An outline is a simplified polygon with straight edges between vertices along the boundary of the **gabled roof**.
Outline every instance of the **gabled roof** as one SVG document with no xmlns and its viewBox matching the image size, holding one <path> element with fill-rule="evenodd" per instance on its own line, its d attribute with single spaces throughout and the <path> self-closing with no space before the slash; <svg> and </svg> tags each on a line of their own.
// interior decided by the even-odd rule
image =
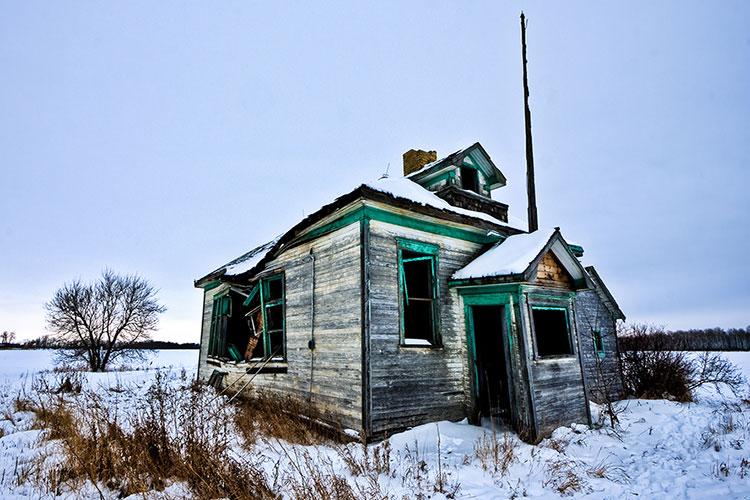
<svg viewBox="0 0 750 500">
<path fill-rule="evenodd" d="M 504 234 L 515 234 L 521 232 L 489 215 L 453 206 L 407 178 L 383 178 L 362 185 L 308 216 L 277 238 L 255 248 L 195 281 L 195 286 L 203 286 L 213 280 L 231 278 L 241 279 L 245 277 L 251 277 L 259 272 L 264 264 L 269 261 L 310 226 L 334 213 L 339 209 L 358 199 L 365 199 L 382 202 L 401 208 L 405 208 L 411 211 L 457 223 L 467 224 L 490 231 L 500 231 Z"/>
<path fill-rule="evenodd" d="M 601 300 L 616 319 L 625 320 L 626 318 L 623 312 L 617 303 L 614 297 L 604 283 L 597 271 L 592 265 L 585 268 L 594 284 L 594 289 L 599 295 Z"/>
<path fill-rule="evenodd" d="M 455 152 L 441 159 L 427 164 L 419 170 L 409 174 L 407 178 L 419 183 L 429 182 L 431 178 L 436 177 L 453 168 L 466 164 L 471 165 L 479 169 L 488 180 L 491 189 L 499 188 L 505 185 L 507 181 L 505 177 L 492 160 L 489 155 L 479 142 L 478 142 L 466 148 Z"/>
<path fill-rule="evenodd" d="M 548 251 L 552 252 L 576 283 L 584 282 L 589 286 L 593 286 L 588 275 L 563 238 L 558 227 L 551 231 L 540 230 L 532 233 L 526 233 L 509 236 L 504 240 L 477 257 L 468 264 L 454 273 L 453 280 L 462 280 L 490 282 L 495 281 L 530 281 L 533 276 L 533 272 L 542 258 Z"/>
</svg>

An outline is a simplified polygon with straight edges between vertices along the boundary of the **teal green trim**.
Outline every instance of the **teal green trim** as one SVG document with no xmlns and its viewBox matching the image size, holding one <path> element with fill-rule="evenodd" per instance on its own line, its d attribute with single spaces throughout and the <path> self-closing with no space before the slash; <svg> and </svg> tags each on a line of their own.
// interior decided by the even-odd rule
<svg viewBox="0 0 750 500">
<path fill-rule="evenodd" d="M 429 260 L 430 264 L 431 276 L 431 306 L 432 324 L 431 347 L 439 347 L 443 343 L 438 333 L 440 317 L 439 312 L 439 298 L 438 267 L 439 249 L 437 245 L 397 237 L 400 304 L 400 345 L 405 345 L 406 334 L 405 319 L 406 312 L 405 308 L 409 303 L 409 294 L 405 276 L 404 263 Z M 418 257 L 408 258 L 403 258 L 403 250 L 424 254 Z"/>
<path fill-rule="evenodd" d="M 204 291 L 209 291 L 221 285 L 223 283 L 219 280 L 212 280 L 205 284 L 200 286 Z"/>
<path fill-rule="evenodd" d="M 467 295 L 463 296 L 463 301 L 465 305 L 506 305 L 510 303 L 510 296 L 517 294 L 507 293 L 482 293 L 484 294 Z"/>
<path fill-rule="evenodd" d="M 570 250 L 575 256 L 581 258 L 584 254 L 584 250 L 582 246 L 574 244 L 569 244 L 567 245 Z"/>
<path fill-rule="evenodd" d="M 435 234 L 477 243 L 494 243 L 503 240 L 505 237 L 498 235 L 487 235 L 486 231 L 476 232 L 464 229 L 448 226 L 444 224 L 427 221 L 390 212 L 374 207 L 365 207 L 365 212 L 371 219 L 386 223 L 390 223 Z"/>
<path fill-rule="evenodd" d="M 568 339 L 570 350 L 570 354 L 565 354 L 565 356 L 575 355 L 575 351 L 572 333 L 572 328 L 568 307 L 558 306 L 536 305 L 532 303 L 529 303 L 532 311 L 532 322 L 534 321 L 533 316 L 533 310 L 558 310 L 564 312 Z M 547 356 L 543 356 L 539 355 L 538 350 L 536 334 L 536 326 L 534 323 L 534 332 L 535 354 L 537 358 L 557 357 L 557 355 Z"/>
<path fill-rule="evenodd" d="M 503 310 L 506 334 L 508 343 L 508 352 L 512 354 L 514 346 L 510 307 L 512 294 L 494 294 L 478 295 L 464 297 L 464 309 L 467 339 L 469 350 L 471 356 L 470 363 L 472 367 L 474 383 L 473 386 L 475 399 L 479 397 L 479 379 L 478 368 L 476 365 L 476 345 L 472 306 L 485 305 L 503 306 Z M 503 344 L 502 349 L 506 349 Z M 511 360 L 506 360 L 507 364 Z M 512 383 L 511 379 L 508 383 Z"/>
<path fill-rule="evenodd" d="M 310 231 L 295 241 L 299 243 L 306 242 L 339 229 L 366 218 L 382 222 L 389 223 L 434 234 L 476 243 L 495 243 L 505 238 L 499 235 L 487 235 L 485 231 L 476 232 L 466 229 L 458 228 L 439 223 L 393 213 L 379 208 L 367 206 L 358 208 L 331 222 Z"/>
<path fill-rule="evenodd" d="M 469 297 L 476 295 L 487 295 L 510 294 L 518 294 L 520 290 L 520 285 L 515 283 L 510 284 L 499 284 L 476 286 L 464 288 L 460 288 L 457 293 L 466 299 Z"/>
<path fill-rule="evenodd" d="M 562 302 L 566 304 L 570 301 L 569 300 L 575 296 L 575 292 L 561 292 L 557 294 L 546 293 L 537 291 L 527 293 L 531 302 L 531 300 L 548 300 Z"/>
<path fill-rule="evenodd" d="M 567 309 L 566 307 L 556 306 L 548 306 L 536 305 L 532 304 L 531 307 L 533 311 L 534 309 L 541 310 L 560 310 L 565 311 L 566 315 L 566 319 L 567 317 Z"/>
<path fill-rule="evenodd" d="M 260 288 L 258 284 L 256 284 L 253 288 L 248 296 L 245 300 L 242 305 L 245 307 L 249 306 L 252 301 L 258 293 Z"/>
<path fill-rule="evenodd" d="M 439 246 L 435 244 L 417 241 L 409 239 L 401 238 L 397 238 L 398 245 L 400 248 L 415 252 L 420 253 L 431 255 L 437 255 L 439 252 Z M 412 260 L 411 258 L 406 260 Z"/>
<path fill-rule="evenodd" d="M 314 229 L 305 234 L 299 241 L 300 242 L 308 241 L 342 228 L 359 221 L 363 219 L 365 215 L 364 211 L 364 207 L 356 209 L 329 223 Z"/>
<path fill-rule="evenodd" d="M 278 330 L 269 330 L 268 309 L 275 306 L 281 305 L 282 309 L 282 322 L 281 326 L 282 338 L 282 352 L 275 354 L 286 361 L 286 316 L 285 293 L 285 284 L 283 279 L 284 275 L 282 272 L 262 279 L 260 284 L 261 290 L 261 308 L 263 315 L 263 330 L 264 352 L 267 358 L 271 357 L 273 353 L 271 349 L 271 338 L 270 333 L 280 331 Z M 280 299 L 268 300 L 270 285 L 274 281 L 281 281 L 282 290 Z"/>
<path fill-rule="evenodd" d="M 595 352 L 597 353 L 600 359 L 603 359 L 606 355 L 601 334 L 601 330 L 594 328 L 592 331 L 592 338 Z"/>
<path fill-rule="evenodd" d="M 424 184 L 425 187 L 430 187 L 436 184 L 445 180 L 451 181 L 456 178 L 456 169 L 452 169 L 448 171 L 428 180 L 430 181 Z"/>
</svg>

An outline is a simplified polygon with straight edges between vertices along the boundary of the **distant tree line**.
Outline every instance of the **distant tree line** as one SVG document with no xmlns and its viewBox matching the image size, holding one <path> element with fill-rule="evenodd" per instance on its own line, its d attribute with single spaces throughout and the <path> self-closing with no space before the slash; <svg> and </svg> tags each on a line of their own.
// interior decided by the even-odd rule
<svg viewBox="0 0 750 500">
<path fill-rule="evenodd" d="M 14 342 L 16 336 L 6 342 L 4 336 L 0 333 L 0 348 L 33 349 L 67 349 L 79 347 L 73 343 L 61 341 L 53 336 L 46 335 L 20 342 Z M 137 343 L 133 345 L 134 349 L 159 350 L 182 349 L 199 349 L 199 344 L 192 342 L 181 343 L 168 341 L 151 340 Z"/>
<path fill-rule="evenodd" d="M 750 351 L 750 327 L 725 329 L 719 328 L 696 329 L 667 331 L 662 328 L 648 325 L 624 326 L 618 330 L 618 342 L 621 351 L 648 350 L 697 351 Z"/>
</svg>

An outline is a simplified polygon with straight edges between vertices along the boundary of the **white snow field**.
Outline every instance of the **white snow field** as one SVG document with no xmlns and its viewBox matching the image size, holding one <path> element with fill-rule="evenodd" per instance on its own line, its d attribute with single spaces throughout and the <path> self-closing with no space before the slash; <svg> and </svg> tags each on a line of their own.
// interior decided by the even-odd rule
<svg viewBox="0 0 750 500">
<path fill-rule="evenodd" d="M 375 477 L 376 486 L 365 484 L 373 478 L 352 474 L 345 461 L 341 445 L 302 446 L 269 439 L 246 449 L 237 434 L 236 453 L 261 456 L 269 477 L 295 473 L 292 461 L 307 454 L 320 465 L 320 470 L 343 477 L 359 491 L 379 491 L 384 498 L 591 498 L 750 498 L 750 405 L 746 399 L 702 388 L 695 403 L 678 403 L 662 400 L 631 400 L 622 402 L 621 427 L 615 432 L 606 427 L 591 430 L 581 423 L 559 428 L 537 446 L 525 445 L 514 436 L 459 422 L 442 421 L 421 426 L 390 437 L 390 470 Z M 39 377 L 59 381 L 60 374 L 51 373 L 52 357 L 50 351 L 0 351 L 0 498 L 48 498 L 53 494 L 26 478 L 41 455 L 47 464 L 64 459 L 56 443 L 45 438 L 45 431 L 33 428 L 33 414 L 16 410 L 13 403 L 20 391 L 30 391 Z M 177 388 L 196 373 L 197 351 L 159 351 L 146 369 L 85 375 L 85 386 L 97 390 L 105 400 L 120 397 L 116 386 L 146 387 L 153 380 L 158 369 Z M 148 494 L 145 498 L 190 498 L 190 490 L 183 484 L 168 484 L 163 492 Z M 60 489 L 59 495 L 66 498 L 100 498 L 98 490 L 88 483 L 75 491 Z M 750 377 L 750 352 L 724 354 Z M 363 456 L 362 446 L 355 443 L 344 446 L 355 456 Z M 105 498 L 117 498 L 118 493 L 98 484 Z M 277 487 L 285 497 L 294 498 L 283 483 Z M 383 450 L 383 445 L 370 445 L 370 451 Z M 137 404 L 134 400 L 119 401 L 118 405 Z M 499 458 L 493 460 L 493 439 Z M 599 408 L 592 406 L 596 416 Z"/>
</svg>

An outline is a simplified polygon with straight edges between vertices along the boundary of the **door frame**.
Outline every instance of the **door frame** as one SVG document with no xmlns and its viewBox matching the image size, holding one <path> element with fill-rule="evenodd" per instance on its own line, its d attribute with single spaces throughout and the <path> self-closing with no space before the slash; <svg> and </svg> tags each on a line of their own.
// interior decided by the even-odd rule
<svg viewBox="0 0 750 500">
<path fill-rule="evenodd" d="M 512 359 L 514 343 L 511 313 L 512 301 L 509 293 L 489 293 L 485 294 L 472 294 L 463 296 L 467 343 L 467 353 L 469 366 L 471 415 L 477 415 L 479 410 L 478 393 L 480 389 L 477 368 L 475 361 L 476 357 L 476 345 L 473 316 L 473 306 L 494 306 L 502 308 L 502 321 L 500 327 L 504 353 L 510 418 L 510 424 L 515 427 L 518 423 L 518 416 L 517 399 L 515 379 L 512 367 Z"/>
</svg>

